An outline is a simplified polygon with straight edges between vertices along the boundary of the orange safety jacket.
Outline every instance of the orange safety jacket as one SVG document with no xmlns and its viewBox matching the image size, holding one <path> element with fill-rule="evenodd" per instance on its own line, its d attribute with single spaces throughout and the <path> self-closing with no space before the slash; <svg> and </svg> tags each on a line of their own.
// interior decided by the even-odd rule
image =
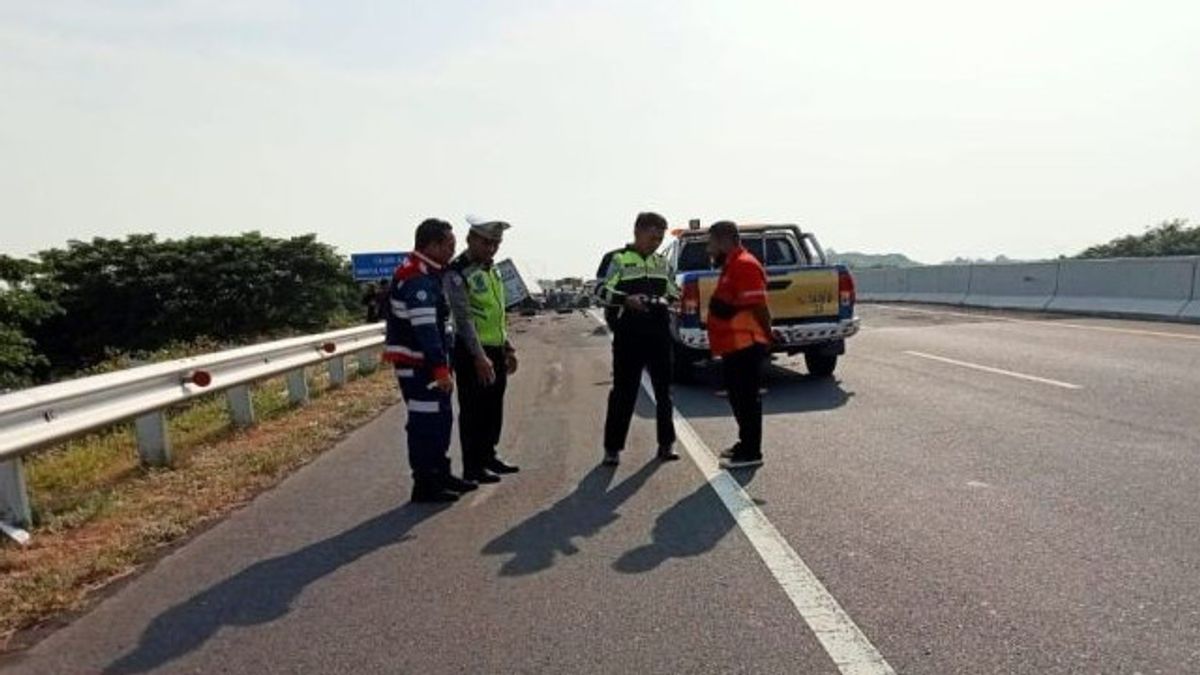
<svg viewBox="0 0 1200 675">
<path fill-rule="evenodd" d="M 707 320 L 707 328 L 711 350 L 714 356 L 720 356 L 747 348 L 757 344 L 770 345 L 770 339 L 754 316 L 753 309 L 767 303 L 767 284 L 765 270 L 759 261 L 743 247 L 737 246 L 727 255 L 716 287 L 712 295 Z"/>
</svg>

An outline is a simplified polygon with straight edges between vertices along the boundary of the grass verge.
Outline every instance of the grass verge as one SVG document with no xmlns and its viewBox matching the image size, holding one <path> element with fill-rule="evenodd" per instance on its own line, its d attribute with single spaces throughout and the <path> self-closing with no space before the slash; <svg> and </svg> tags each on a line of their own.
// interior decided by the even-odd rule
<svg viewBox="0 0 1200 675">
<path fill-rule="evenodd" d="M 26 467 L 35 521 L 32 543 L 23 548 L 10 544 L 0 545 L 0 652 L 24 647 L 24 641 L 13 637 L 68 612 L 82 610 L 96 591 L 137 571 L 163 548 L 243 504 L 329 448 L 347 432 L 369 420 L 398 399 L 393 378 L 383 369 L 336 389 L 328 389 L 323 377 L 310 378 L 311 403 L 301 408 L 290 408 L 282 381 L 266 381 L 252 392 L 258 424 L 242 431 L 231 427 L 223 396 L 201 399 L 168 415 L 175 460 L 172 469 L 146 469 L 139 466 L 132 428 L 122 427 L 85 437 L 29 459 Z"/>
</svg>

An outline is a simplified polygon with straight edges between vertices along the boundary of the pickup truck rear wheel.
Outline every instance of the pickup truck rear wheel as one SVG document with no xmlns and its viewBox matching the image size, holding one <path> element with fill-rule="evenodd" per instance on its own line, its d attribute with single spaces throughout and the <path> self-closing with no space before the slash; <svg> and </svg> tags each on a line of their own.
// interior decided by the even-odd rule
<svg viewBox="0 0 1200 675">
<path fill-rule="evenodd" d="M 832 376 L 836 368 L 838 360 L 838 355 L 826 355 L 807 353 L 805 356 L 806 365 L 809 372 L 813 377 L 828 377 Z"/>
</svg>

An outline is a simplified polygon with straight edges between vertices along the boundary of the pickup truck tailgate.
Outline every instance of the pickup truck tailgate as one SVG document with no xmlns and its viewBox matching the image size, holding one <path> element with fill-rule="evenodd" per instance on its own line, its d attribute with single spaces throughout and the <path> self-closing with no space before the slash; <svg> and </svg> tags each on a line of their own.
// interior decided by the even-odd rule
<svg viewBox="0 0 1200 675">
<path fill-rule="evenodd" d="M 839 314 L 839 275 L 836 268 L 820 267 L 812 268 L 768 269 L 768 300 L 773 322 L 789 322 L 818 319 L 836 319 Z M 717 282 L 717 276 L 706 276 L 699 279 L 701 321 L 706 323 L 708 302 Z"/>
</svg>

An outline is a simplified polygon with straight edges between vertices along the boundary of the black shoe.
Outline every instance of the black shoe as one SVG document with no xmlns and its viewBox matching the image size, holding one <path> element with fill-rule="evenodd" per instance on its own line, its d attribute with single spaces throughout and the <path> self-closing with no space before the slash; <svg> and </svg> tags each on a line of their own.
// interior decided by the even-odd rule
<svg viewBox="0 0 1200 675">
<path fill-rule="evenodd" d="M 464 479 L 479 484 L 492 484 L 500 482 L 500 477 L 490 473 L 485 470 L 480 470 L 476 471 L 464 472 Z"/>
<path fill-rule="evenodd" d="M 478 484 L 472 481 L 460 479 L 451 474 L 447 474 L 440 479 L 443 488 L 449 491 L 460 494 L 470 492 L 478 489 Z"/>
<path fill-rule="evenodd" d="M 672 445 L 668 444 L 659 447 L 656 455 L 659 460 L 665 462 L 679 460 L 681 456 L 675 452 Z"/>
<path fill-rule="evenodd" d="M 720 468 L 727 470 L 734 470 L 762 466 L 764 462 L 761 456 L 754 457 L 741 455 L 726 459 L 720 462 Z"/>
<path fill-rule="evenodd" d="M 608 466 L 618 466 L 620 462 L 619 457 L 619 453 L 606 451 L 601 465 Z"/>
<path fill-rule="evenodd" d="M 485 469 L 493 473 L 502 475 L 507 474 L 514 474 L 520 471 L 519 467 L 505 463 L 505 462 L 498 458 L 494 458 L 485 464 Z"/>
<path fill-rule="evenodd" d="M 724 459 L 731 459 L 737 456 L 739 448 L 739 444 L 735 444 L 735 445 L 723 451 L 719 454 L 719 458 Z"/>
<path fill-rule="evenodd" d="M 410 500 L 414 503 L 450 503 L 458 501 L 459 497 L 456 493 L 447 490 L 438 485 L 430 485 L 416 484 L 413 488 Z"/>
</svg>

